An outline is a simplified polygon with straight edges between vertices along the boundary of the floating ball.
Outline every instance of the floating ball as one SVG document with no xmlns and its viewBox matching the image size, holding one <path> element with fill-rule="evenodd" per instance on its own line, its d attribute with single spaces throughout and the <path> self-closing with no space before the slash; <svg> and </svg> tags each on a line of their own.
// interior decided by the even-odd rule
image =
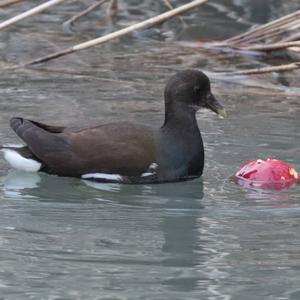
<svg viewBox="0 0 300 300">
<path fill-rule="evenodd" d="M 290 187 L 296 183 L 300 183 L 298 175 L 295 169 L 291 167 L 288 163 L 280 160 L 272 159 L 269 158 L 266 160 L 259 159 L 250 161 L 241 167 L 239 171 L 237 171 L 233 177 L 234 181 L 241 185 L 246 187 L 260 189 L 279 190 L 286 189 Z"/>
</svg>

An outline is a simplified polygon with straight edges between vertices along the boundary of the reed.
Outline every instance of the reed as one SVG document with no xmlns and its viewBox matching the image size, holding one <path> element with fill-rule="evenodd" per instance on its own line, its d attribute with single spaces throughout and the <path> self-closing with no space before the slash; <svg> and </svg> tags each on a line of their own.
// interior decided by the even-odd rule
<svg viewBox="0 0 300 300">
<path fill-rule="evenodd" d="M 102 1 L 97 1 L 97 2 L 91 5 L 87 8 L 74 16 L 63 23 L 63 26 L 70 26 L 74 24 L 74 22 L 83 17 L 87 15 L 94 10 L 102 5 L 109 0 L 100 0 Z"/>
<path fill-rule="evenodd" d="M 178 7 L 156 16 L 150 18 L 143 21 L 119 30 L 100 37 L 93 39 L 87 41 L 59 51 L 33 60 L 25 63 L 21 67 L 32 65 L 49 61 L 63 56 L 99 45 L 112 40 L 126 35 L 134 31 L 152 27 L 162 23 L 178 15 L 186 12 L 198 6 L 207 2 L 209 0 L 195 0 L 183 5 Z"/>
<path fill-rule="evenodd" d="M 276 72 L 285 72 L 293 70 L 298 69 L 300 68 L 300 62 L 295 62 L 293 63 L 275 66 L 258 68 L 248 69 L 238 71 L 226 72 L 216 72 L 216 74 L 221 75 L 233 75 L 238 76 L 245 75 L 262 74 Z"/>
<path fill-rule="evenodd" d="M 34 7 L 20 14 L 5 21 L 1 23 L 0 24 L 0 30 L 2 30 L 22 20 L 37 14 L 53 6 L 61 3 L 66 0 L 51 0 L 39 5 Z"/>
<path fill-rule="evenodd" d="M 18 3 L 24 1 L 22 0 L 3 0 L 1 1 L 0 2 L 0 8 L 2 8 Z"/>
</svg>

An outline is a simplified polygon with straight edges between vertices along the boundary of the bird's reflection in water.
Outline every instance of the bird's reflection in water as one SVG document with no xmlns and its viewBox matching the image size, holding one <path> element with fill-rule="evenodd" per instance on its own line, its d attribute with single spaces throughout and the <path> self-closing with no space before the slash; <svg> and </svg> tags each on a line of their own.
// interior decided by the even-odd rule
<svg viewBox="0 0 300 300">
<path fill-rule="evenodd" d="M 113 199 L 118 201 L 124 205 L 145 206 L 166 208 L 167 209 L 172 209 L 173 212 L 177 211 L 204 208 L 199 200 L 203 198 L 203 185 L 202 180 L 196 179 L 198 180 L 187 181 L 174 183 L 150 184 L 145 185 L 143 184 L 130 185 L 122 184 L 113 184 L 99 183 L 91 181 L 83 181 L 86 185 L 101 192 L 101 197 L 108 199 Z"/>
<path fill-rule="evenodd" d="M 108 191 L 112 197 L 113 192 L 118 192 L 120 204 L 124 204 L 147 207 L 154 209 L 158 209 L 156 213 L 161 215 L 161 220 L 159 227 L 163 237 L 162 249 L 161 250 L 163 255 L 162 264 L 172 271 L 172 276 L 161 283 L 181 291 L 190 291 L 197 288 L 199 279 L 199 275 L 196 270 L 200 260 L 199 253 L 202 249 L 198 242 L 200 240 L 198 227 L 200 226 L 204 207 L 200 200 L 204 197 L 203 188 L 203 181 L 198 179 L 198 180 L 166 184 L 140 185 L 120 185 L 114 184 L 110 185 L 92 182 L 84 182 L 89 186 L 101 190 L 101 194 L 105 193 L 107 198 L 109 198 Z"/>
<path fill-rule="evenodd" d="M 77 179 L 71 178 L 66 178 L 48 175 L 47 174 L 31 172 L 24 172 L 16 170 L 10 170 L 6 175 L 0 178 L 2 192 L 6 197 L 20 199 L 35 198 L 39 201 L 64 202 L 71 202 L 85 200 L 84 194 L 76 187 L 81 183 Z"/>
<path fill-rule="evenodd" d="M 202 181 L 199 181 L 197 185 L 193 187 L 190 184 L 190 192 L 188 197 L 186 188 L 179 191 L 177 200 L 178 210 L 170 210 L 166 212 L 161 223 L 161 228 L 164 235 L 165 242 L 162 248 L 162 250 L 167 256 L 164 262 L 165 266 L 172 267 L 176 270 L 171 278 L 164 281 L 163 284 L 170 286 L 176 290 L 185 291 L 190 291 L 197 288 L 199 277 L 194 271 L 199 261 L 199 236 L 199 232 L 198 228 L 203 212 L 203 205 L 200 200 L 203 198 L 203 186 Z"/>
<path fill-rule="evenodd" d="M 137 206 L 163 207 L 176 210 L 202 208 L 201 202 L 197 201 L 203 197 L 203 193 L 202 180 L 196 180 L 174 183 L 139 185 L 108 183 L 101 183 L 73 178 L 61 177 L 39 173 L 22 172 L 14 170 L 10 170 L 7 174 L 0 178 L 2 189 L 5 195 L 18 195 L 26 198 L 31 196 L 37 198 L 41 201 L 52 201 L 71 202 L 91 201 L 104 202 L 111 201 L 122 205 Z"/>
<path fill-rule="evenodd" d="M 39 187 L 39 185 L 41 181 L 41 177 L 36 173 L 23 172 L 14 170 L 10 170 L 7 174 L 8 175 L 4 176 L 0 179 L 1 181 L 2 188 L 4 195 L 8 196 L 9 197 L 16 197 L 20 196 L 25 195 L 24 190 L 29 189 L 33 189 Z"/>
<path fill-rule="evenodd" d="M 105 184 L 47 175 L 40 173 L 26 173 L 14 171 L 9 171 L 7 175 L 1 178 L 2 192 L 7 199 L 24 199 L 33 198 L 37 201 L 50 202 L 75 203 L 72 209 L 80 210 L 88 201 L 97 215 L 97 226 L 101 227 L 103 214 L 108 210 L 112 209 L 111 204 L 118 210 L 123 210 L 124 214 L 139 214 L 139 209 L 143 209 L 145 220 L 142 224 L 141 231 L 145 230 L 143 226 L 148 226 L 152 224 L 147 230 L 153 230 L 154 240 L 161 236 L 161 250 L 160 264 L 168 269 L 171 276 L 161 283 L 177 290 L 186 291 L 196 289 L 199 279 L 196 269 L 199 262 L 199 252 L 202 248 L 199 244 L 199 228 L 204 210 L 202 202 L 203 194 L 203 184 L 201 179 L 190 181 L 166 184 L 138 185 Z M 37 208 L 30 206 L 30 210 Z M 68 210 L 63 213 L 67 215 Z"/>
</svg>

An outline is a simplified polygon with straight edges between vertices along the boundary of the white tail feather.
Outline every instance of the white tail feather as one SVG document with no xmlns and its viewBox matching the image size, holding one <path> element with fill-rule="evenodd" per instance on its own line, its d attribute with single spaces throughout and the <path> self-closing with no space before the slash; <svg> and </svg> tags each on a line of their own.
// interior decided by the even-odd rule
<svg viewBox="0 0 300 300">
<path fill-rule="evenodd" d="M 4 157 L 7 162 L 15 169 L 30 172 L 35 172 L 39 171 L 41 167 L 41 163 L 38 162 L 32 159 L 29 159 L 22 156 L 17 152 L 12 149 L 4 149 L 6 148 L 0 150 L 4 153 Z"/>
</svg>

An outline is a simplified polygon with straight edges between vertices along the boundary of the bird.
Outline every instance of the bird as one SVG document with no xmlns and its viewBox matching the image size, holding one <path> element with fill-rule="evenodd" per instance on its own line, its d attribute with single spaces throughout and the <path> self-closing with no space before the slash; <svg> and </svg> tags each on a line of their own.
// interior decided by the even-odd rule
<svg viewBox="0 0 300 300">
<path fill-rule="evenodd" d="M 15 169 L 31 172 L 43 172 L 59 176 L 74 177 L 106 183 L 140 184 L 174 182 L 194 179 L 202 176 L 204 165 L 204 146 L 195 113 L 202 108 L 207 108 L 225 118 L 227 114 L 223 107 L 212 94 L 210 80 L 202 71 L 194 69 L 186 69 L 178 72 L 167 81 L 164 92 L 165 113 L 163 125 L 159 128 L 126 122 L 117 122 L 105 124 L 90 128 L 86 128 L 74 131 L 66 127 L 48 125 L 21 117 L 14 117 L 10 119 L 10 126 L 25 144 L 20 146 L 6 145 L 0 147 L 6 161 Z"/>
</svg>

